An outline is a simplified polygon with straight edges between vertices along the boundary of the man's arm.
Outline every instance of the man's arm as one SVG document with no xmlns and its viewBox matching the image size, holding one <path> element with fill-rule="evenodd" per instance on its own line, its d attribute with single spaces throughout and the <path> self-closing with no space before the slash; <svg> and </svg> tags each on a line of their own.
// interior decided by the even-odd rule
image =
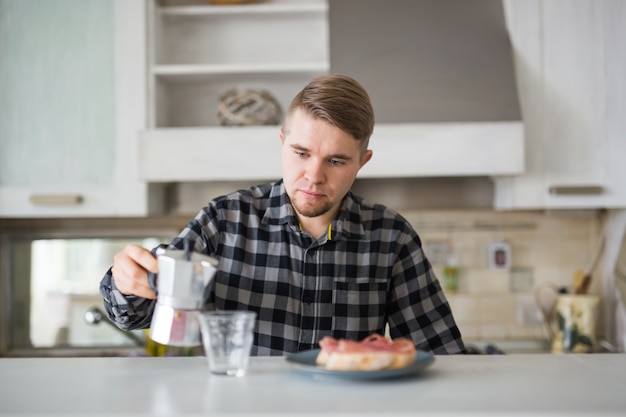
<svg viewBox="0 0 626 417">
<path fill-rule="evenodd" d="M 417 348 L 422 350 L 431 351 L 436 354 L 448 354 L 461 353 L 465 347 L 460 333 L 447 300 L 439 282 L 422 248 L 420 239 L 414 231 L 404 236 L 405 242 L 400 244 L 401 249 L 398 253 L 398 260 L 395 266 L 389 307 L 389 315 L 390 333 L 392 337 L 410 337 L 415 343 Z"/>
<path fill-rule="evenodd" d="M 158 264 L 154 254 L 141 246 L 130 244 L 114 256 L 114 265 L 110 268 L 102 279 L 100 285 L 100 293 L 103 297 L 105 310 L 110 320 L 123 330 L 129 330 L 149 328 L 156 298 L 155 283 L 149 280 L 148 273 L 157 273 Z"/>
</svg>

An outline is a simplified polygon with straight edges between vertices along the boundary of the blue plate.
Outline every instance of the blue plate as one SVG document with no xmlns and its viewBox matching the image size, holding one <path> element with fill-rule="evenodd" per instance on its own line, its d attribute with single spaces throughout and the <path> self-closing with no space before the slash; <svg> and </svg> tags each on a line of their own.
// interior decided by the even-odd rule
<svg viewBox="0 0 626 417">
<path fill-rule="evenodd" d="M 285 359 L 293 365 L 296 370 L 316 375 L 328 376 L 346 379 L 355 379 L 359 380 L 380 379 L 398 378 L 418 373 L 433 363 L 435 358 L 432 353 L 418 350 L 413 364 L 404 368 L 375 371 L 330 371 L 316 364 L 316 359 L 321 349 L 315 349 L 288 355 Z"/>
</svg>

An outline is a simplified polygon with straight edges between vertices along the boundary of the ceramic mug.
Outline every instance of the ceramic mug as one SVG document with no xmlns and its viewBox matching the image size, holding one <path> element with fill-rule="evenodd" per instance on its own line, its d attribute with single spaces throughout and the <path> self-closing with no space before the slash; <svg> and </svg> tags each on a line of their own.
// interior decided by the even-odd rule
<svg viewBox="0 0 626 417">
<path fill-rule="evenodd" d="M 552 353 L 590 353 L 595 351 L 596 345 L 596 323 L 599 297 L 595 295 L 558 295 L 554 311 L 554 323 L 555 329 L 552 341 Z"/>
<path fill-rule="evenodd" d="M 552 284 L 545 284 L 535 288 L 535 299 L 543 317 L 545 326 L 552 345 L 552 353 L 585 353 L 594 352 L 596 348 L 596 325 L 598 309 L 600 298 L 596 295 L 576 295 L 564 293 Z"/>
<path fill-rule="evenodd" d="M 536 288 L 535 297 L 539 308 L 543 314 L 545 324 L 551 343 L 551 353 L 589 353 L 596 351 L 596 325 L 600 298 L 596 295 L 577 295 L 560 293 L 559 289 L 550 283 Z"/>
</svg>

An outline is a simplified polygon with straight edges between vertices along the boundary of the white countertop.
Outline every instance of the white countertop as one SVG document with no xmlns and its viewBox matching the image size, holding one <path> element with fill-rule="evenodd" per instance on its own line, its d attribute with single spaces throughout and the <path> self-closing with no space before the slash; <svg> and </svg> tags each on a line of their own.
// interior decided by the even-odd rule
<svg viewBox="0 0 626 417">
<path fill-rule="evenodd" d="M 398 416 L 419 415 L 454 416 L 482 415 L 591 415 L 626 415 L 626 354 L 551 355 L 547 354 L 510 354 L 506 355 L 471 355 L 437 356 L 431 366 L 416 375 L 403 379 L 372 381 L 357 381 L 315 376 L 297 370 L 283 358 L 252 358 L 248 375 L 239 378 L 210 375 L 205 357 L 132 358 L 0 358 L 0 416 L 13 415 L 171 416 L 327 416 Z"/>
</svg>

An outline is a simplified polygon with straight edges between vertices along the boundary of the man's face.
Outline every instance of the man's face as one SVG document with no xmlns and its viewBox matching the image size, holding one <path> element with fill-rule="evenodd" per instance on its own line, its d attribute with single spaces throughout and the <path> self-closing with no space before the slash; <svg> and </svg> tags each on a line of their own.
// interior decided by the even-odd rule
<svg viewBox="0 0 626 417">
<path fill-rule="evenodd" d="M 372 152 L 368 150 L 365 155 L 361 155 L 359 144 L 352 136 L 325 121 L 313 118 L 301 110 L 296 110 L 288 121 L 288 131 L 280 134 L 282 145 L 282 172 L 286 190 L 297 213 L 308 218 L 327 216 L 328 223 L 334 218 L 343 198 L 351 187 L 360 168 L 371 159 Z"/>
</svg>

